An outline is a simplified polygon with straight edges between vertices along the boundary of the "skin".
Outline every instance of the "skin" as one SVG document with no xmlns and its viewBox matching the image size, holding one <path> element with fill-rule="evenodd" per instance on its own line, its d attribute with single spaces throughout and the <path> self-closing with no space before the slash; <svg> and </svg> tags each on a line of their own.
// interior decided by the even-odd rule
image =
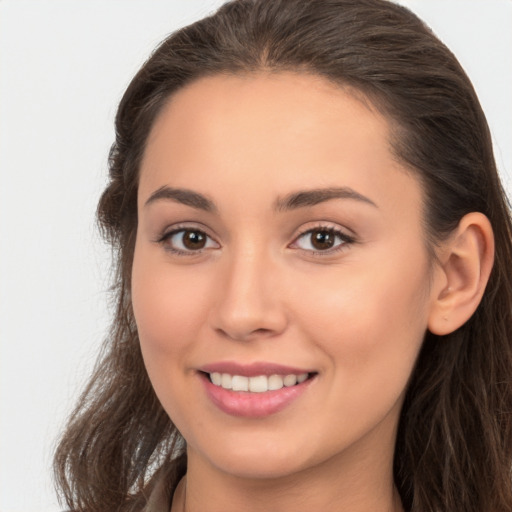
<svg viewBox="0 0 512 512">
<path fill-rule="evenodd" d="M 141 167 L 138 203 L 139 222 L 133 266 L 132 299 L 145 365 L 161 403 L 188 443 L 188 473 L 175 494 L 172 511 L 273 511 L 348 510 L 352 512 L 401 510 L 391 474 L 397 424 L 407 382 L 433 314 L 441 327 L 439 297 L 447 297 L 448 273 L 431 267 L 422 226 L 422 191 L 418 180 L 394 158 L 390 148 L 390 127 L 385 118 L 353 94 L 314 76 L 290 73 L 258 74 L 244 76 L 215 76 L 198 80 L 175 94 L 157 119 L 150 134 Z M 246 364 L 265 361 L 317 371 L 305 393 L 283 410 L 262 419 L 235 417 L 220 410 L 207 398 L 197 368 L 220 360 Z M 275 209 L 276 201 L 298 191 L 347 187 L 369 201 L 346 196 L 291 209 Z M 206 211 L 171 198 L 148 199 L 163 186 L 188 189 L 207 197 L 215 206 L 215 211 Z M 181 234 L 162 240 L 163 235 L 181 227 L 208 234 L 206 247 L 179 254 L 171 251 L 180 246 Z M 337 250 L 312 250 L 310 230 L 327 228 L 351 237 L 352 243 L 335 237 Z"/>
</svg>

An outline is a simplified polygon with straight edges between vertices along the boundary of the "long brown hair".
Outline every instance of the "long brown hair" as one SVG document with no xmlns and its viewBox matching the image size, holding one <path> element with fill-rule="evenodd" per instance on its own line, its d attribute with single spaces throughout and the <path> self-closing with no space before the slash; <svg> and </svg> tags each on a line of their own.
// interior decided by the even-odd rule
<svg viewBox="0 0 512 512">
<path fill-rule="evenodd" d="M 110 181 L 99 202 L 98 216 L 103 232 L 115 250 L 116 269 L 115 296 L 117 307 L 111 332 L 94 373 L 73 414 L 55 455 L 56 480 L 68 506 L 76 511 L 137 510 L 144 504 L 150 477 L 157 468 L 166 468 L 171 487 L 186 469 L 183 440 L 157 400 L 143 365 L 131 304 L 130 279 L 137 222 L 136 202 L 139 166 L 150 129 L 168 97 L 192 81 L 209 74 L 291 70 L 316 74 L 337 84 L 359 90 L 389 119 L 392 128 L 394 153 L 421 179 L 425 197 L 425 229 L 431 249 L 456 227 L 462 216 L 471 211 L 483 212 L 491 221 L 496 239 L 495 263 L 483 300 L 472 318 L 461 329 L 441 338 L 428 332 L 411 378 L 400 420 L 394 460 L 395 481 L 406 511 L 436 511 L 495 512 L 512 510 L 511 468 L 512 464 L 512 231 L 509 207 L 497 174 L 488 126 L 472 85 L 454 56 L 413 13 L 386 0 L 238 0 L 225 4 L 215 14 L 178 31 L 163 42 L 135 76 L 121 100 L 116 119 L 116 139 L 110 154 Z"/>
</svg>

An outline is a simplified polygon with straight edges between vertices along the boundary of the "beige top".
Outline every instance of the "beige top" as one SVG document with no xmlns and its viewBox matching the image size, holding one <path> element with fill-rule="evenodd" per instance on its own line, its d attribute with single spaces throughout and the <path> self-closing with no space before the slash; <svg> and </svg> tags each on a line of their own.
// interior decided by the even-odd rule
<svg viewBox="0 0 512 512">
<path fill-rule="evenodd" d="M 171 507 L 172 495 L 168 487 L 167 476 L 165 472 L 161 472 L 157 476 L 150 492 L 146 506 L 142 510 L 142 512 L 170 512 Z"/>
<path fill-rule="evenodd" d="M 155 473 L 145 487 L 143 493 L 139 496 L 140 504 L 140 512 L 170 512 L 174 494 L 181 496 L 186 474 L 187 466 L 186 453 L 184 452 L 174 458 L 169 462 L 164 463 Z"/>
</svg>

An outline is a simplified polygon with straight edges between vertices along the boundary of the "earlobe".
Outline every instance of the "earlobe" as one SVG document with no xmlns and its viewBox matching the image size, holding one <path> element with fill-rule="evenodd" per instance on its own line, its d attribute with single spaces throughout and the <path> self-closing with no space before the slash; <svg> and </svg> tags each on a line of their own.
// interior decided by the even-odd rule
<svg viewBox="0 0 512 512">
<path fill-rule="evenodd" d="M 428 328 L 433 334 L 444 335 L 451 333 L 460 327 L 473 315 L 481 300 L 492 269 L 494 258 L 494 241 L 493 230 L 487 217 L 480 212 L 473 212 L 464 216 L 459 223 L 458 227 L 441 248 L 436 276 L 432 289 L 432 304 L 428 321 Z"/>
</svg>

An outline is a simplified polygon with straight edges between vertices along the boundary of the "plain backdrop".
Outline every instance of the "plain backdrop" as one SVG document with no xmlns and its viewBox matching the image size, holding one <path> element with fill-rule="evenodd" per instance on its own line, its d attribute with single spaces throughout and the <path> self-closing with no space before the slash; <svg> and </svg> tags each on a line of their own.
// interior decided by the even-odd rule
<svg viewBox="0 0 512 512">
<path fill-rule="evenodd" d="M 50 466 L 55 439 L 92 366 L 109 323 L 108 297 L 110 254 L 99 238 L 94 219 L 96 203 L 106 180 L 108 150 L 113 140 L 113 122 L 116 106 L 130 79 L 157 43 L 173 30 L 212 11 L 221 1 L 205 0 L 0 0 L 0 512 L 40 512 L 61 510 L 53 493 Z M 401 0 L 424 18 L 460 59 L 474 83 L 492 128 L 498 164 L 510 195 L 512 188 L 512 0 Z"/>
</svg>

